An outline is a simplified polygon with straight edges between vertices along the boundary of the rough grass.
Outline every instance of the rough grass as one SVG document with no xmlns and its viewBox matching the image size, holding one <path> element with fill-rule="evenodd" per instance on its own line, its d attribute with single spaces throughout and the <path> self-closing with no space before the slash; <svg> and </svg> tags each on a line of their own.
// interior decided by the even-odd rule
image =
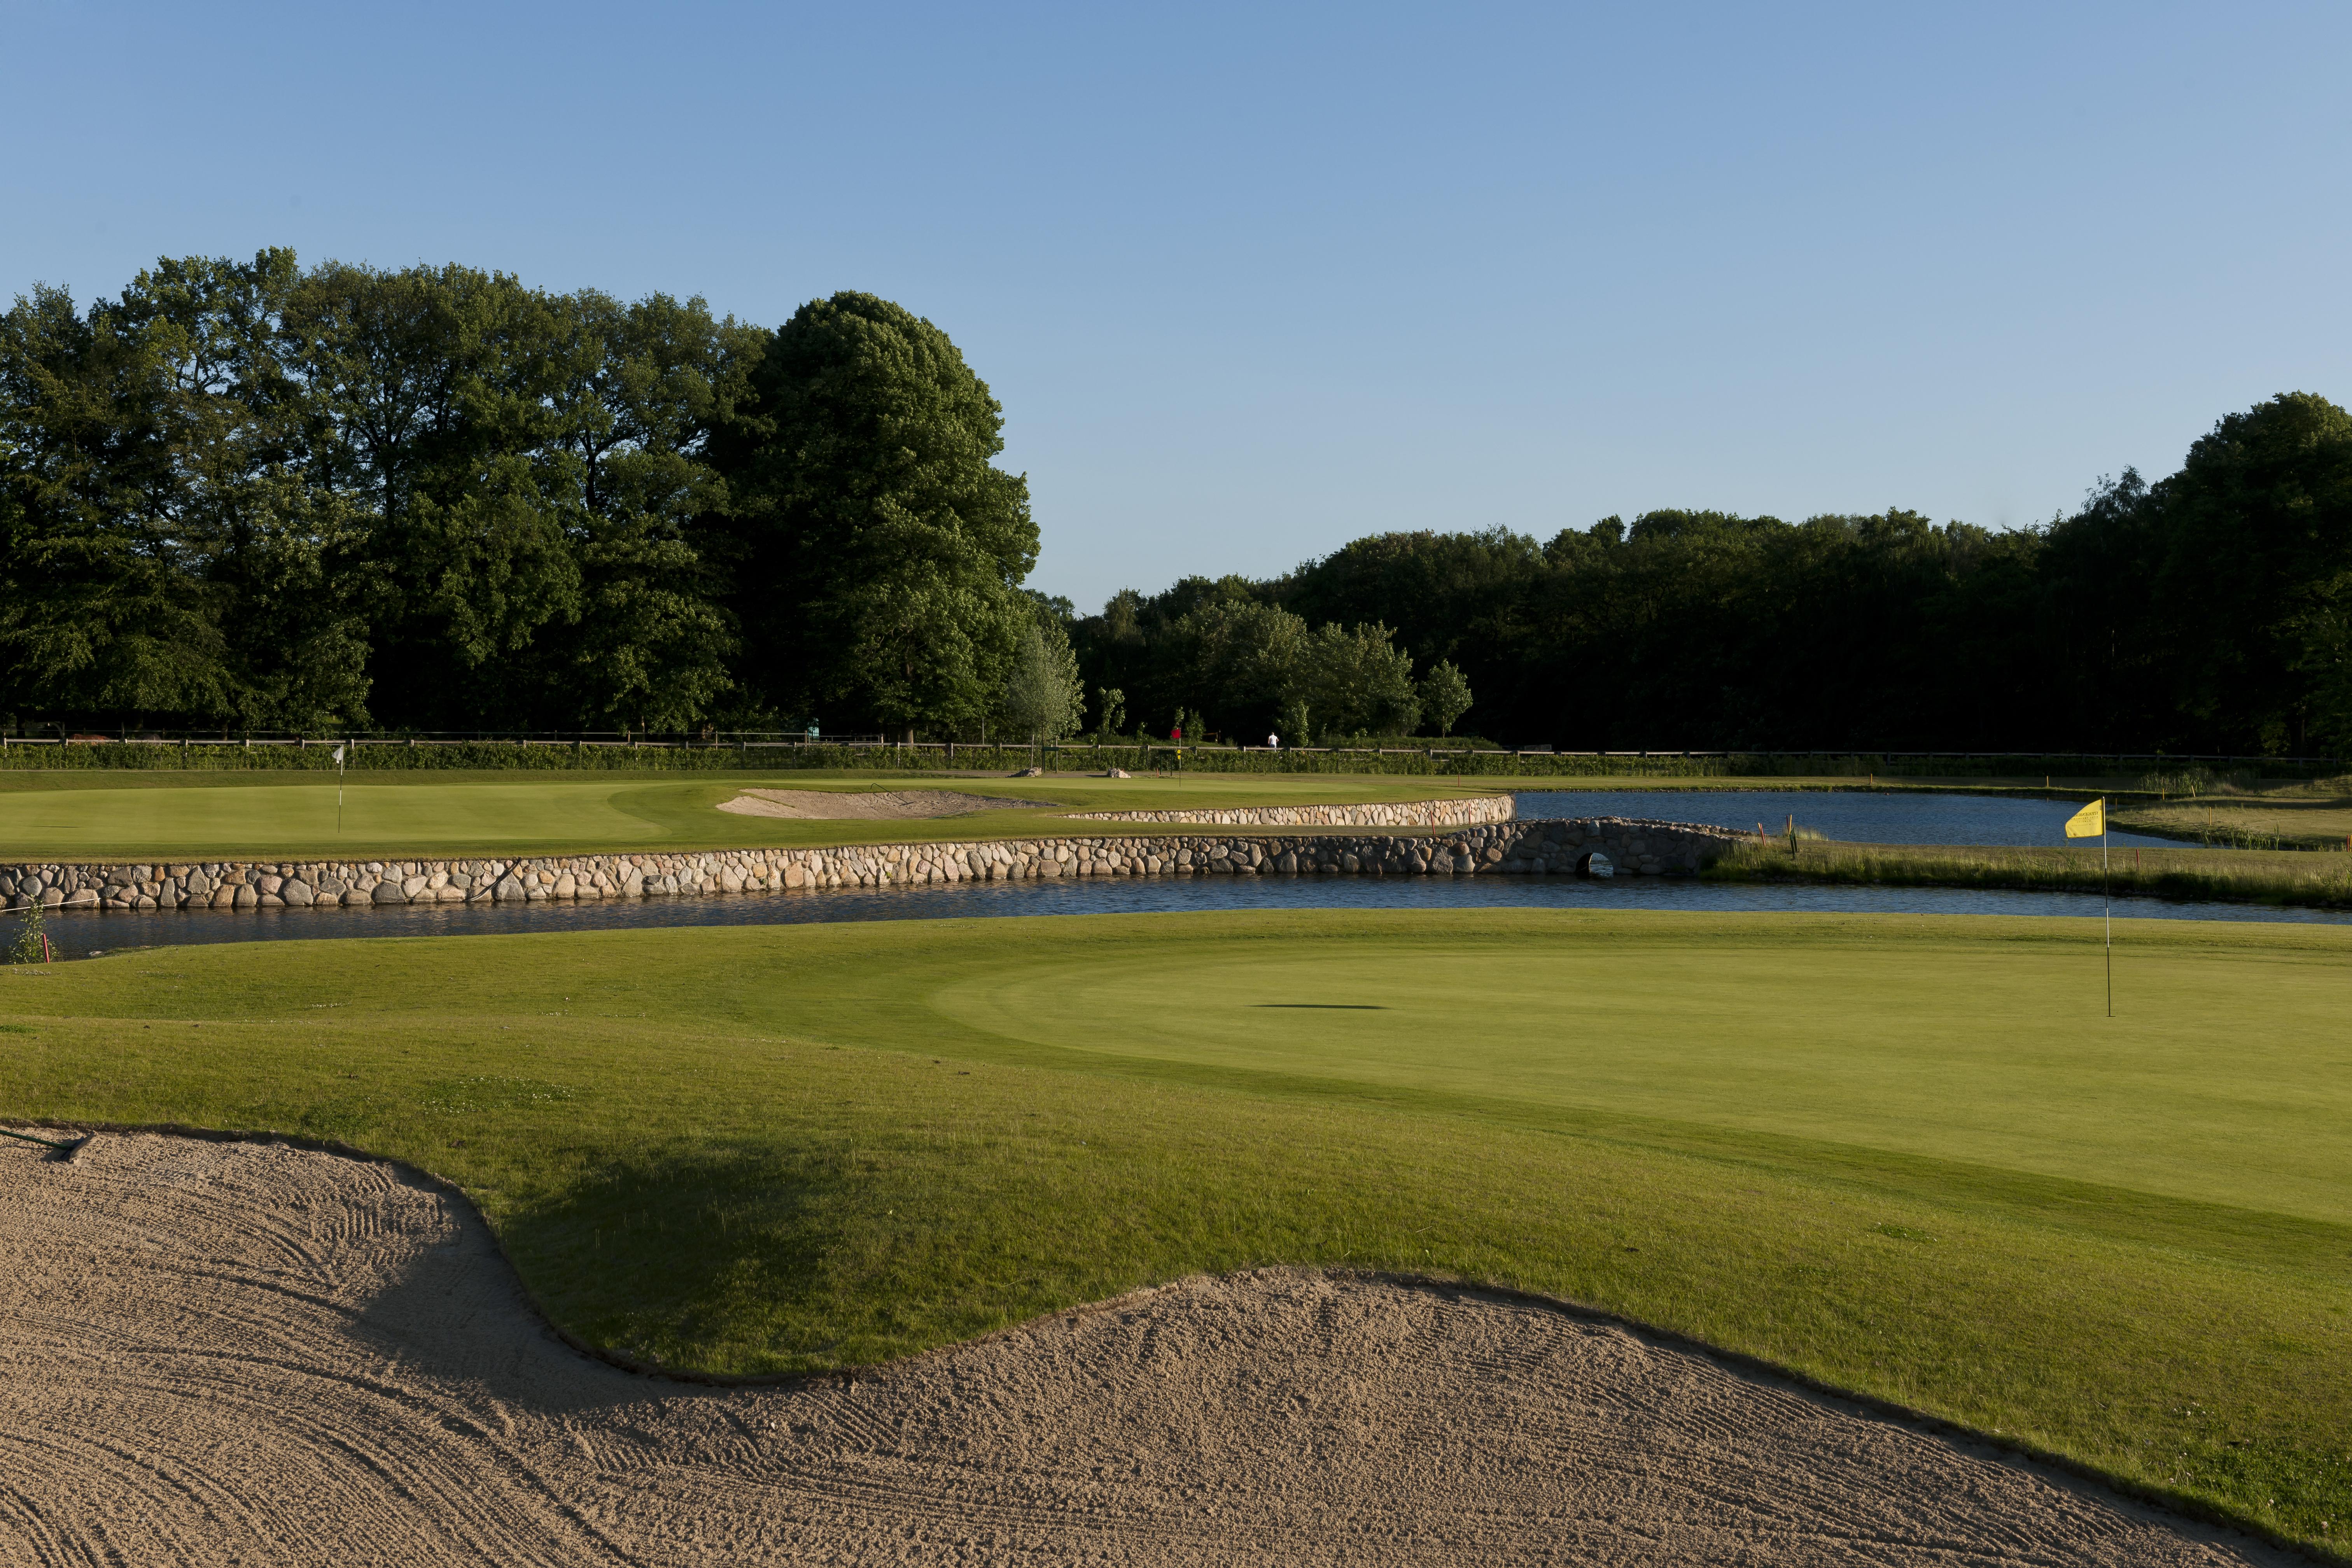
<svg viewBox="0 0 2352 1568">
<path fill-rule="evenodd" d="M 1 976 L 0 1110 L 28 1116 L 273 1129 L 342 1140 L 434 1168 L 476 1194 L 547 1310 L 580 1335 L 666 1363 L 740 1373 L 818 1368 L 900 1355 L 1185 1272 L 1282 1262 L 1430 1270 L 1579 1299 L 1958 1422 L 2313 1544 L 2333 1542 L 2352 1512 L 2352 1053 L 2339 1020 L 2352 931 L 2125 921 L 2116 964 L 2119 1018 L 2103 1017 L 2095 926 L 2070 921 L 1472 911 L 1108 917 L 214 946 L 142 952 Z"/>
<path fill-rule="evenodd" d="M 1738 843 L 1705 872 L 1710 879 L 1924 886 L 2099 893 L 2103 884 L 2100 851 L 2094 840 L 2087 847 L 2003 847 L 1874 845 L 1801 839 L 1793 855 L 1786 837 Z M 2326 908 L 2352 908 L 2352 856 L 2251 849 L 2174 849 L 2125 847 L 2111 849 L 2104 883 L 2113 893 L 2193 900 L 2225 900 Z"/>
<path fill-rule="evenodd" d="M 1472 781 L 1236 776 L 1125 779 L 1018 779 L 766 773 L 690 776 L 604 773 L 579 775 L 417 773 L 354 775 L 345 786 L 341 829 L 336 830 L 336 784 L 305 773 L 0 773 L 0 860 L 349 858 L 679 850 L 1164 831 L 1161 827 L 1063 821 L 1069 810 L 1150 810 L 1429 799 L 1494 793 Z M 935 787 L 1036 800 L 1037 806 L 929 820 L 797 821 L 723 814 L 717 805 L 751 787 L 857 791 Z"/>
<path fill-rule="evenodd" d="M 2197 842 L 2232 847 L 2341 850 L 2352 847 L 2352 798 L 2238 797 L 2222 796 L 2185 801 L 2137 802 L 2114 813 L 2116 826 Z"/>
</svg>

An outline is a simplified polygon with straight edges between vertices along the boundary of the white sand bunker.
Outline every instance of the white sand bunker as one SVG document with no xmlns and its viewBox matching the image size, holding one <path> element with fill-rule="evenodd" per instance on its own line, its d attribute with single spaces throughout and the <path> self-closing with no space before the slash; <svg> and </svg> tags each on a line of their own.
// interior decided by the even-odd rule
<svg viewBox="0 0 2352 1568">
<path fill-rule="evenodd" d="M 2284 1557 L 2028 1466 L 1876 1420 L 1569 1313 L 1457 1291 L 1286 1272 L 1189 1280 L 844 1382 L 797 1389 L 719 1390 L 627 1374 L 566 1350 L 530 1312 L 472 1212 L 384 1166 L 272 1147 L 102 1133 L 70 1161 L 0 1154 L 0 1562 L 294 1564 L 898 1563 L 2200 1564 L 2284 1563 Z"/>
<path fill-rule="evenodd" d="M 854 793 L 752 789 L 718 806 L 719 810 L 739 815 L 780 818 L 883 820 L 949 817 L 989 810 L 1034 807 L 1055 803 L 1018 798 L 981 796 L 957 792 L 934 790 Z"/>
</svg>

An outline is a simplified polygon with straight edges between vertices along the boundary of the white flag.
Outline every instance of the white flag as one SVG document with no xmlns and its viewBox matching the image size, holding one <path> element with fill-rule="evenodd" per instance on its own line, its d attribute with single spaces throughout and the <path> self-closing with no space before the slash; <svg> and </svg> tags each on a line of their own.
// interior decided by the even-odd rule
<svg viewBox="0 0 2352 1568">
<path fill-rule="evenodd" d="M 332 759 L 339 766 L 342 764 L 345 753 L 343 746 L 340 745 L 332 752 Z"/>
</svg>

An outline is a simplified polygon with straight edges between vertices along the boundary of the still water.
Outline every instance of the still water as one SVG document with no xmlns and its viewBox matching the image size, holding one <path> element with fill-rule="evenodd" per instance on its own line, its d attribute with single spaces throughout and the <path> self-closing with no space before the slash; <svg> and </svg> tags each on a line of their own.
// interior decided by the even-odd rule
<svg viewBox="0 0 2352 1568">
<path fill-rule="evenodd" d="M 1264 877 L 971 882 L 934 888 L 751 894 L 578 904 L 382 906 L 247 911 L 77 911 L 50 918 L 46 927 L 61 956 L 74 957 L 133 946 L 288 939 L 442 936 L 620 929 L 1226 910 L 1546 908 L 1738 911 L 2096 916 L 2102 904 L 2095 895 L 1899 888 L 1718 884 L 1682 879 Z M 2118 917 L 2352 923 L 2345 913 L 2252 905 L 2122 899 L 2115 906 Z"/>
<path fill-rule="evenodd" d="M 1699 823 L 1749 831 L 1780 832 L 1792 814 L 1797 826 L 1831 839 L 1879 844 L 2013 847 L 2064 845 L 2063 824 L 2080 808 L 2080 803 L 1969 795 L 1808 791 L 1673 791 L 1646 789 L 1579 792 L 1524 791 L 1517 793 L 1517 814 L 1522 819 L 1622 816 Z M 2109 837 L 2112 845 L 2183 847 L 2178 840 L 2116 831 Z"/>
</svg>

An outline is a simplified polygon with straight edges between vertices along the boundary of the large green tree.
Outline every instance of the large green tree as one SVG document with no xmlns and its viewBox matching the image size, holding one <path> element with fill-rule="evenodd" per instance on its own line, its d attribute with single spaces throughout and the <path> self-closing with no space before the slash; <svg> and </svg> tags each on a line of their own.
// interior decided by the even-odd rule
<svg viewBox="0 0 2352 1568">
<path fill-rule="evenodd" d="M 307 276 L 288 306 L 287 330 L 311 400 L 341 437 L 320 464 L 316 481 L 349 497 L 368 514 L 360 563 L 372 630 L 370 673 L 380 707 L 406 723 L 446 729 L 531 722 L 541 705 L 530 685 L 528 653 L 544 628 L 575 622 L 581 612 L 577 455 L 562 447 L 556 396 L 564 383 L 562 320 L 553 303 L 510 277 L 453 266 L 386 271 L 333 262 Z"/>
<path fill-rule="evenodd" d="M 227 657 L 232 716 L 247 726 L 310 729 L 368 716 L 367 637 L 359 576 L 349 569 L 365 534 L 365 516 L 350 497 L 318 480 L 320 453 L 333 449 L 337 432 L 307 394 L 290 360 L 282 313 L 302 281 L 292 252 L 264 250 L 250 264 L 203 258 L 161 261 L 124 292 L 120 311 L 148 325 L 166 355 L 178 420 L 184 539 L 197 547 L 202 578 Z"/>
<path fill-rule="evenodd" d="M 158 262 L 121 294 L 79 316 L 62 291 L 43 289 L 18 302 L 0 328 L 0 445 L 11 526 L 0 643 L 8 650 L 13 705 L 130 721 L 153 718 L 301 727 L 365 711 L 364 639 L 339 554 L 357 535 L 343 498 L 313 481 L 312 459 L 327 431 L 287 364 L 279 313 L 299 280 L 291 253 L 273 249 L 247 263 L 196 258 Z"/>
<path fill-rule="evenodd" d="M 35 712 L 100 713 L 128 720 L 159 712 L 219 715 L 233 706 L 232 683 L 210 591 L 203 580 L 202 545 L 185 531 L 179 458 L 186 445 L 171 394 L 170 366 L 160 331 L 104 305 L 80 315 L 63 290 L 42 289 L 17 302 L 0 326 L 0 463 L 4 461 L 8 527 L 0 622 L 10 707 Z"/>
<path fill-rule="evenodd" d="M 951 732 L 979 725 L 996 697 L 1029 614 L 1018 587 L 1034 563 L 1039 542 L 1024 479 L 992 465 L 1003 447 L 1001 407 L 945 333 L 929 321 L 872 294 L 843 293 L 804 305 L 773 337 L 751 378 L 753 396 L 724 451 L 733 500 L 735 609 L 747 641 L 741 677 L 774 711 L 877 721 L 893 730 Z"/>
<path fill-rule="evenodd" d="M 709 520 L 728 507 L 728 487 L 706 457 L 710 435 L 748 396 L 750 373 L 765 346 L 766 332 L 712 316 L 704 301 L 657 295 L 626 305 L 592 289 L 552 300 L 562 338 L 553 443 L 569 461 L 558 470 L 575 489 L 568 499 L 582 613 L 575 623 L 542 637 L 546 679 L 572 721 L 589 726 L 673 731 L 688 728 L 719 707 L 733 686 L 734 620 L 723 605 L 726 578 L 709 552 Z"/>
<path fill-rule="evenodd" d="M 302 728 L 367 721 L 417 727 L 685 727 L 707 718 L 729 690 L 733 641 L 722 573 L 703 545 L 728 497 L 704 447 L 741 399 L 767 335 L 663 295 L 625 305 L 595 291 L 550 296 L 507 278 L 460 268 L 299 268 L 290 251 L 267 250 L 249 262 L 195 258 L 158 262 L 121 294 L 79 313 L 62 290 L 37 289 L 0 321 L 0 677 L 17 712 Z"/>
<path fill-rule="evenodd" d="M 2345 708 L 2345 621 L 2352 610 L 2352 414 L 2316 395 L 2292 392 L 2226 418 L 2191 447 L 2181 469 L 2155 487 L 2147 500 L 2164 553 L 2154 586 L 2151 623 L 2144 635 L 2159 649 L 2186 731 L 2229 738 L 2231 750 L 2304 752 L 2321 736 L 2338 745 L 2352 738 L 2352 711 Z"/>
</svg>

